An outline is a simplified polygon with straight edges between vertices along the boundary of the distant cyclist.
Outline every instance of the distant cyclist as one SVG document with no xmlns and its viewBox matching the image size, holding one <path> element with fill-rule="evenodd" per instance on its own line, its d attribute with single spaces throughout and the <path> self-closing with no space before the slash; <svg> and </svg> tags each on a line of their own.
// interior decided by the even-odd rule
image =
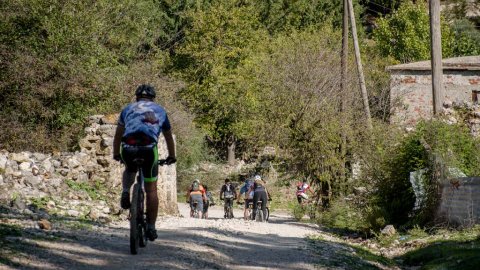
<svg viewBox="0 0 480 270">
<path fill-rule="evenodd" d="M 208 217 L 208 212 L 209 206 L 211 206 L 215 205 L 214 199 L 212 194 L 209 190 L 207 186 L 208 185 L 203 185 L 205 192 L 206 201 L 203 206 L 203 211 L 202 218 L 207 219 Z"/>
<path fill-rule="evenodd" d="M 229 178 L 225 178 L 225 184 L 221 187 L 220 196 L 220 200 L 224 200 L 224 218 L 228 217 L 227 216 L 227 209 L 228 205 L 232 210 L 233 208 L 233 203 L 237 198 L 236 186 L 231 182 Z M 233 211 L 231 217 L 233 218 Z"/>
<path fill-rule="evenodd" d="M 202 215 L 204 203 L 207 201 L 205 190 L 201 184 L 199 179 L 195 179 L 192 183 L 187 192 L 187 200 L 190 204 L 191 211 L 190 212 L 190 217 L 193 217 L 194 213 L 194 209 L 196 209 L 199 214 L 200 218 Z"/>
<path fill-rule="evenodd" d="M 298 203 L 302 205 L 303 205 L 308 201 L 309 197 L 306 193 L 309 192 L 313 195 L 314 195 L 314 193 L 307 181 L 308 180 L 303 180 L 303 182 L 301 182 L 297 183 L 297 189 L 296 194 Z"/>
<path fill-rule="evenodd" d="M 121 206 L 124 210 L 130 208 L 130 189 L 135 180 L 135 176 L 137 171 L 137 164 L 133 161 L 138 158 L 143 159 L 141 170 L 144 176 L 146 196 L 147 226 L 146 236 L 153 242 L 157 237 L 155 226 L 158 213 L 157 178 L 158 174 L 158 150 L 157 145 L 160 132 L 164 135 L 168 151 L 167 164 L 171 164 L 175 162 L 175 147 L 170 124 L 165 109 L 160 106 L 153 101 L 156 95 L 155 90 L 151 85 L 139 85 L 135 92 L 136 98 L 136 102 L 130 104 L 123 109 L 119 117 L 113 143 L 113 160 L 122 161 L 126 166 L 123 173 L 122 182 L 123 191 L 121 197 Z"/>
<path fill-rule="evenodd" d="M 269 199 L 267 190 L 265 182 L 262 180 L 260 175 L 256 175 L 255 178 L 253 187 L 250 189 L 254 191 L 253 200 L 253 208 L 254 206 L 253 212 L 252 219 L 255 220 L 257 207 L 257 203 L 261 200 L 261 209 L 263 213 L 263 216 L 266 220 L 267 216 L 267 211 L 266 206 Z"/>
<path fill-rule="evenodd" d="M 254 180 L 251 178 L 245 178 L 245 181 L 243 185 L 240 190 L 240 196 L 244 195 L 244 220 L 248 220 L 249 218 L 248 212 L 249 204 L 253 203 L 253 200 L 254 190 L 252 189 L 254 184 Z"/>
</svg>

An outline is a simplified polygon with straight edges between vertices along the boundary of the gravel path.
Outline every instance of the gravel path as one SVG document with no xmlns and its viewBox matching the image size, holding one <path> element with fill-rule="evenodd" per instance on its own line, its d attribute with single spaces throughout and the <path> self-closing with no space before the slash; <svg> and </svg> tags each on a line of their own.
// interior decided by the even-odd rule
<svg viewBox="0 0 480 270">
<path fill-rule="evenodd" d="M 294 222 L 287 214 L 272 213 L 269 223 L 248 222 L 240 218 L 243 214 L 240 209 L 234 209 L 235 219 L 229 220 L 223 219 L 223 209 L 217 206 L 210 209 L 210 218 L 206 220 L 188 218 L 188 206 L 180 203 L 179 208 L 183 217 L 161 217 L 157 222 L 159 237 L 156 242 L 149 242 L 145 249 L 141 249 L 138 255 L 130 255 L 129 250 L 128 222 L 124 221 L 104 227 L 95 227 L 91 230 L 80 230 L 64 231 L 51 235 L 52 239 L 29 237 L 10 237 L 9 241 L 14 242 L 21 256 L 14 256 L 9 262 L 17 267 L 12 267 L 0 264 L 0 269 L 166 269 L 314 269 L 314 262 L 318 259 L 304 237 L 317 232 L 317 226 Z"/>
</svg>

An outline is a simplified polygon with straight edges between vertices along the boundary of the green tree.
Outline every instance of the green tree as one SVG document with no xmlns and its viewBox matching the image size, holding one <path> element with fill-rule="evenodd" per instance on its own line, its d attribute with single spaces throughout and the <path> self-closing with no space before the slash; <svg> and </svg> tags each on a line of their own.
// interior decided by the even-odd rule
<svg viewBox="0 0 480 270">
<path fill-rule="evenodd" d="M 245 79 L 238 76 L 239 69 L 256 44 L 268 36 L 259 25 L 252 6 L 220 1 L 206 11 L 202 10 L 190 13 L 190 25 L 186 31 L 186 37 L 183 45 L 177 51 L 174 62 L 183 65 L 178 67 L 179 75 L 189 83 L 180 94 L 183 99 L 196 115 L 196 123 L 206 131 L 210 141 L 222 147 L 229 147 L 229 160 L 232 161 L 232 154 L 237 141 L 247 136 L 252 128 L 250 124 L 252 121 L 250 112 L 253 102 L 252 95 L 242 82 Z"/>
<path fill-rule="evenodd" d="M 453 34 L 455 38 L 455 41 L 453 45 L 453 56 L 476 55 L 480 55 L 480 31 L 476 29 L 475 24 L 465 19 L 460 19 L 458 20 L 454 20 L 452 26 Z"/>
<path fill-rule="evenodd" d="M 253 1 L 256 6 L 259 13 L 260 21 L 263 23 L 270 33 L 278 33 L 283 31 L 287 31 L 292 28 L 300 30 L 313 26 L 321 27 L 326 21 L 330 21 L 334 27 L 341 27 L 342 22 L 343 4 L 343 0 L 283 0 L 279 1 L 265 0 L 261 1 Z M 354 1 L 354 6 L 357 18 L 359 18 L 363 12 L 363 7 L 355 0 Z"/>
<path fill-rule="evenodd" d="M 402 63 L 421 60 L 425 60 L 430 58 L 430 34 L 429 17 L 425 3 L 419 0 L 416 4 L 409 2 L 402 4 L 397 11 L 385 17 L 378 20 L 378 26 L 374 31 L 373 37 L 376 42 L 380 52 L 385 56 L 391 56 Z M 448 57 L 452 55 L 452 44 L 454 40 L 448 25 L 442 19 L 442 52 L 444 57 Z"/>
<path fill-rule="evenodd" d="M 40 148 L 61 148 L 74 145 L 85 118 L 88 114 L 108 111 L 118 105 L 117 84 L 127 73 L 129 65 L 153 52 L 159 34 L 157 30 L 161 24 L 159 11 L 154 0 L 113 2 L 109 1 L 67 1 L 13 0 L 0 2 L 0 55 L 1 59 L 0 76 L 0 114 L 2 118 L 0 144 L 8 149 L 31 148 L 31 136 L 42 142 L 36 145 Z"/>
</svg>

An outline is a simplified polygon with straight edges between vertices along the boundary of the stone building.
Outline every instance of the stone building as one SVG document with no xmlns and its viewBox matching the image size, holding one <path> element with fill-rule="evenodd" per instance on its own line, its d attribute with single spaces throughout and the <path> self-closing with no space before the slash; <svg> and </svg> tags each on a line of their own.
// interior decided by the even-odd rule
<svg viewBox="0 0 480 270">
<path fill-rule="evenodd" d="M 421 119 L 427 119 L 431 118 L 433 111 L 432 91 L 431 80 L 431 65 L 430 61 L 423 61 L 413 63 L 403 64 L 386 67 L 391 74 L 390 98 L 392 111 L 391 122 L 409 127 L 414 126 Z M 478 104 L 480 100 L 480 56 L 469 56 L 463 57 L 451 58 L 443 60 L 443 80 L 445 92 L 444 105 L 448 107 L 452 104 L 462 104 L 467 103 L 473 105 Z"/>
</svg>

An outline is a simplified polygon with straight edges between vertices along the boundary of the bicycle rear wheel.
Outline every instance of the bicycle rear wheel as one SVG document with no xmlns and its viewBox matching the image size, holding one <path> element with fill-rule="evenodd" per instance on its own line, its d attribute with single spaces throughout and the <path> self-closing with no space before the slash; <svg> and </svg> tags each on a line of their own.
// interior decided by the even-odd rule
<svg viewBox="0 0 480 270">
<path fill-rule="evenodd" d="M 137 217 L 139 220 L 138 224 L 139 244 L 140 247 L 146 247 L 147 243 L 146 224 L 146 218 L 144 210 L 145 204 L 144 194 L 142 190 L 143 189 L 139 189 L 139 203 L 138 212 L 139 210 Z"/>
<path fill-rule="evenodd" d="M 258 222 L 262 222 L 264 221 L 263 212 L 262 210 L 257 208 L 255 220 Z"/>
<path fill-rule="evenodd" d="M 131 254 L 137 254 L 140 242 L 141 235 L 139 235 L 139 226 L 140 226 L 138 217 L 139 213 L 139 204 L 138 206 L 139 198 L 139 190 L 141 187 L 140 188 L 139 184 L 135 184 L 133 188 L 131 204 L 130 211 L 130 248 Z"/>
</svg>

